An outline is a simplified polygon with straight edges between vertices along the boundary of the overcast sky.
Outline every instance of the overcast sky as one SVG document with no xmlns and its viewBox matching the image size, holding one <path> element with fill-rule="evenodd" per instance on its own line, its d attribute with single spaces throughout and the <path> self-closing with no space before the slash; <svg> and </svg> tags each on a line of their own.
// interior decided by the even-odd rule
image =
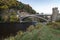
<svg viewBox="0 0 60 40">
<path fill-rule="evenodd" d="M 58 7 L 59 11 L 60 9 L 60 0 L 18 0 L 22 2 L 23 3 L 28 4 L 35 10 L 37 10 L 35 11 L 41 13 L 41 12 L 49 14 L 52 13 L 52 8 L 54 7 Z"/>
</svg>

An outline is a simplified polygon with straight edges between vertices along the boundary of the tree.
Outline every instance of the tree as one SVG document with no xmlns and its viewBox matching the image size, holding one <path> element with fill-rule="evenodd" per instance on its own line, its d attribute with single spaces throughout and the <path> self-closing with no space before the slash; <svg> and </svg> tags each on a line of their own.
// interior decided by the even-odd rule
<svg viewBox="0 0 60 40">
<path fill-rule="evenodd" d="M 14 18 L 18 14 L 15 12 L 16 14 L 13 13 L 12 12 L 10 12 L 10 9 L 17 9 L 17 6 L 20 4 L 17 2 L 17 0 L 0 0 L 0 21 L 2 20 L 3 22 L 7 22 L 9 18 L 10 17 L 10 21 L 13 18 L 14 19 Z M 10 15 L 10 14 L 13 14 L 13 15 Z M 13 10 L 16 11 L 16 10 Z M 10 15 L 10 16 L 9 16 Z M 16 19 L 17 20 L 17 19 Z"/>
<path fill-rule="evenodd" d="M 29 4 L 25 4 L 21 2 L 17 2 L 19 3 L 18 9 L 21 11 L 27 12 L 33 14 L 37 13 L 36 12 L 36 11 L 32 9 L 32 8 Z"/>
<path fill-rule="evenodd" d="M 8 8 L 12 6 L 17 6 L 18 5 L 17 0 L 7 0 L 9 1 L 5 0 L 0 0 L 0 10 L 1 8 L 4 9 Z"/>
<path fill-rule="evenodd" d="M 11 15 L 10 18 L 10 22 L 19 22 L 19 17 L 18 19 L 17 15 Z"/>
<path fill-rule="evenodd" d="M 24 4 L 20 2 L 18 2 L 19 4 L 18 9 L 21 10 L 24 8 Z"/>
</svg>

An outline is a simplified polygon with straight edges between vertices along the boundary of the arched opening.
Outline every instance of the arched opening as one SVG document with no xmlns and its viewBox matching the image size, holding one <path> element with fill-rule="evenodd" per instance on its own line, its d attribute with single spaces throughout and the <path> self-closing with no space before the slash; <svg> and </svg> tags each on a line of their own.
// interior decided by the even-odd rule
<svg viewBox="0 0 60 40">
<path fill-rule="evenodd" d="M 31 18 L 27 17 L 23 18 L 22 21 L 24 21 L 31 22 L 33 20 Z"/>
</svg>

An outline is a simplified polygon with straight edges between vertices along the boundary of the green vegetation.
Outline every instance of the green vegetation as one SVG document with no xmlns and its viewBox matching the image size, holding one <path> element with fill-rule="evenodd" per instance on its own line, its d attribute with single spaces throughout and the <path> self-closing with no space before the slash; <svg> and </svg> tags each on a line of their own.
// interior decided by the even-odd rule
<svg viewBox="0 0 60 40">
<path fill-rule="evenodd" d="M 19 4 L 15 1 L 17 0 L 7 0 L 9 1 L 5 0 L 0 0 L 0 9 L 7 9 L 8 7 L 8 9 L 13 6 L 17 6 Z"/>
<path fill-rule="evenodd" d="M 35 14 L 36 12 L 35 10 L 32 9 L 32 7 L 30 7 L 30 5 L 28 5 L 21 2 L 18 2 L 17 0 L 9 0 L 7 1 L 7 0 L 0 0 L 0 22 L 10 22 L 10 21 L 13 22 L 14 21 L 15 22 L 15 20 L 18 20 L 18 19 L 14 18 L 15 16 L 17 16 L 17 11 L 20 10 L 20 12 L 27 12 L 31 14 Z M 11 15 L 11 14 L 14 14 L 14 15 Z M 12 9 L 12 10 L 11 10 Z M 14 13 L 13 12 L 14 12 Z M 16 22 L 17 22 L 17 21 Z"/>
<path fill-rule="evenodd" d="M 10 18 L 10 22 L 18 22 L 19 18 L 15 15 L 11 15 Z"/>
<path fill-rule="evenodd" d="M 19 2 L 18 10 L 19 9 L 22 13 L 23 11 L 27 12 L 31 14 L 36 14 L 36 11 L 32 9 L 32 7 L 30 5 L 22 3 L 23 2 Z"/>
<path fill-rule="evenodd" d="M 21 32 L 23 31 L 18 32 L 16 36 L 15 37 L 11 37 L 4 39 L 7 40 L 60 40 L 60 30 L 54 29 L 48 26 L 44 25 L 44 27 L 42 24 L 38 24 L 35 26 L 31 25 L 27 30 L 26 32 Z"/>
<path fill-rule="evenodd" d="M 52 22 L 54 23 L 51 22 L 46 25 L 48 25 L 52 28 L 59 30 L 60 30 L 60 22 Z"/>
<path fill-rule="evenodd" d="M 16 8 L 19 5 L 18 2 L 16 0 L 8 0 L 8 1 L 7 0 L 0 0 L 0 22 L 9 22 L 12 21 L 12 18 L 16 20 L 13 20 L 14 21 L 17 20 L 17 18 L 14 18 L 14 17 L 17 16 L 17 13 L 16 12 L 17 9 Z M 11 15 L 11 14 L 14 14 L 14 15 Z M 10 10 L 13 9 L 13 10 Z M 14 15 L 16 15 L 14 16 Z M 14 13 L 13 13 L 14 12 Z M 12 16 L 12 17 L 11 16 Z M 16 22 L 17 22 L 17 21 Z"/>
</svg>

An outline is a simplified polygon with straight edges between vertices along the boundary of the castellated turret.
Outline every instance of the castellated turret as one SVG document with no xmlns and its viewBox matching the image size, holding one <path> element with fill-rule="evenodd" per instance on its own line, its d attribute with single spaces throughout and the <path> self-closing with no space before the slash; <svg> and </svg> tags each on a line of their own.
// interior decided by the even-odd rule
<svg viewBox="0 0 60 40">
<path fill-rule="evenodd" d="M 53 23 L 54 22 L 58 19 L 57 18 L 59 13 L 58 7 L 54 7 L 56 8 L 52 8 L 52 19 L 51 17 Z"/>
</svg>

